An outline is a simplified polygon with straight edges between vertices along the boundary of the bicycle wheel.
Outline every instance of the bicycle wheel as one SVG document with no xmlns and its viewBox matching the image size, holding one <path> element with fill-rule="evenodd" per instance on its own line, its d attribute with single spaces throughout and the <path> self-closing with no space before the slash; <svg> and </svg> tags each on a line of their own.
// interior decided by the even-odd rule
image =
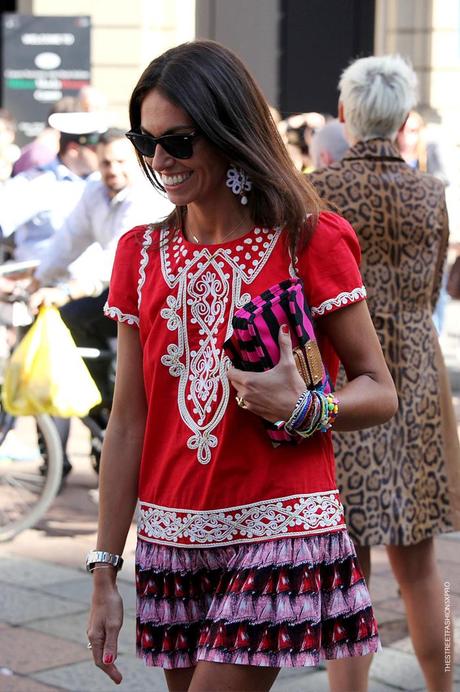
<svg viewBox="0 0 460 692">
<path fill-rule="evenodd" d="M 13 425 L 14 417 L 9 414 L 2 408 L 0 403 L 0 445 L 2 445 L 5 440 L 6 436 L 12 427 Z"/>
<path fill-rule="evenodd" d="M 35 525 L 45 513 L 59 491 L 62 475 L 63 459 L 62 448 L 56 428 L 51 418 L 47 415 L 39 415 L 35 417 L 19 417 L 14 419 L 14 424 L 9 430 L 0 449 L 0 541 L 9 540 L 22 531 Z M 47 475 L 41 475 L 40 468 L 46 460 L 47 467 Z"/>
</svg>

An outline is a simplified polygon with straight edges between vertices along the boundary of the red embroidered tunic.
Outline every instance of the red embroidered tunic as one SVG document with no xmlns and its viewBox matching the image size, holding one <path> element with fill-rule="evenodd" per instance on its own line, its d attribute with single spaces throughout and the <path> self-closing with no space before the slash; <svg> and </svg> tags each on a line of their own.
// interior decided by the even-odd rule
<svg viewBox="0 0 460 692">
<path fill-rule="evenodd" d="M 343 510 L 337 491 L 330 433 L 319 433 L 298 445 L 273 447 L 259 417 L 238 407 L 226 374 L 227 359 L 222 346 L 231 333 L 231 321 L 234 311 L 269 287 L 294 273 L 282 230 L 255 227 L 243 237 L 222 244 L 195 245 L 173 230 L 154 230 L 149 226 L 135 228 L 120 238 L 105 313 L 140 330 L 148 411 L 139 482 L 139 536 L 146 541 L 185 547 L 204 547 L 336 531 L 344 528 Z M 322 212 L 309 245 L 299 254 L 296 272 L 304 280 L 306 296 L 314 317 L 318 317 L 366 298 L 358 266 L 360 253 L 357 237 L 348 222 L 334 213 Z M 339 362 L 330 344 L 324 339 L 318 343 L 331 377 L 335 379 Z"/>
</svg>

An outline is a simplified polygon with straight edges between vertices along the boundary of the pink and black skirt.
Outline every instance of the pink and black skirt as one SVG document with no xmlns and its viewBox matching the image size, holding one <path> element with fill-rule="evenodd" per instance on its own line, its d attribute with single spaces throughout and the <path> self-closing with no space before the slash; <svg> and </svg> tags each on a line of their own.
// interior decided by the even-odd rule
<svg viewBox="0 0 460 692">
<path fill-rule="evenodd" d="M 278 667 L 316 666 L 321 660 L 363 655 L 379 650 L 380 644 L 369 594 L 351 541 L 346 530 L 333 533 L 221 547 L 191 549 L 154 544 L 139 539 L 136 555 L 137 619 L 137 652 L 147 665 L 170 669 L 194 666 L 200 660 L 233 664 Z"/>
</svg>

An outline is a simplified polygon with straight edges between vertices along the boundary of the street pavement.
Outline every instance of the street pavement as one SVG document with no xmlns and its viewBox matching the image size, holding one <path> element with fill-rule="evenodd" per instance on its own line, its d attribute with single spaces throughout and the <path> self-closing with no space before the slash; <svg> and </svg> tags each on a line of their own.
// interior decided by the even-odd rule
<svg viewBox="0 0 460 692">
<path fill-rule="evenodd" d="M 79 421 L 72 421 L 71 452 L 74 468 L 61 493 L 43 520 L 33 529 L 24 532 L 8 543 L 0 544 L 0 692 L 45 692 L 68 690 L 72 692 L 103 692 L 114 689 L 113 683 L 92 664 L 85 633 L 92 578 L 83 569 L 85 554 L 96 545 L 97 499 L 93 496 L 98 481 L 89 461 L 89 443 L 87 431 Z M 404 610 L 384 549 L 379 547 L 372 550 L 373 572 L 370 587 L 383 645 L 383 652 L 374 656 L 370 677 L 370 692 L 420 691 L 426 688 L 410 642 Z M 157 669 L 147 669 L 134 655 L 134 564 L 135 530 L 133 526 L 130 532 L 125 553 L 125 564 L 119 576 L 120 589 L 125 601 L 125 623 L 121 631 L 118 662 L 124 678 L 118 689 L 124 692 L 158 692 L 166 690 L 162 672 Z M 460 635 L 460 533 L 442 536 L 436 539 L 438 562 L 445 585 L 446 623 Z M 454 403 L 460 428 L 460 332 L 460 304 L 451 310 L 442 343 L 455 388 Z M 274 692 L 322 692 L 328 689 L 326 671 L 322 669 L 282 671 L 273 688 Z M 460 691 L 460 651 L 454 665 L 455 689 Z"/>
</svg>

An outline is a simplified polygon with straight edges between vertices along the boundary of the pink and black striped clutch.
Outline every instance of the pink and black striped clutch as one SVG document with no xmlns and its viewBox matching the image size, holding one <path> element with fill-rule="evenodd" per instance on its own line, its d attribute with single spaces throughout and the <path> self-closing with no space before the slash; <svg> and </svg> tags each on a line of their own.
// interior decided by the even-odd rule
<svg viewBox="0 0 460 692">
<path fill-rule="evenodd" d="M 292 278 L 283 281 L 266 290 L 235 312 L 232 322 L 233 334 L 225 343 L 226 352 L 235 367 L 246 371 L 261 372 L 272 368 L 278 363 L 280 355 L 278 343 L 279 328 L 283 324 L 288 324 L 290 328 L 296 364 L 309 389 L 320 389 L 326 393 L 332 391 L 332 386 L 317 345 L 311 314 L 303 289 L 303 281 L 299 278 Z M 294 443 L 293 438 L 284 431 L 278 429 L 268 421 L 264 421 L 270 439 L 275 443 Z"/>
</svg>

